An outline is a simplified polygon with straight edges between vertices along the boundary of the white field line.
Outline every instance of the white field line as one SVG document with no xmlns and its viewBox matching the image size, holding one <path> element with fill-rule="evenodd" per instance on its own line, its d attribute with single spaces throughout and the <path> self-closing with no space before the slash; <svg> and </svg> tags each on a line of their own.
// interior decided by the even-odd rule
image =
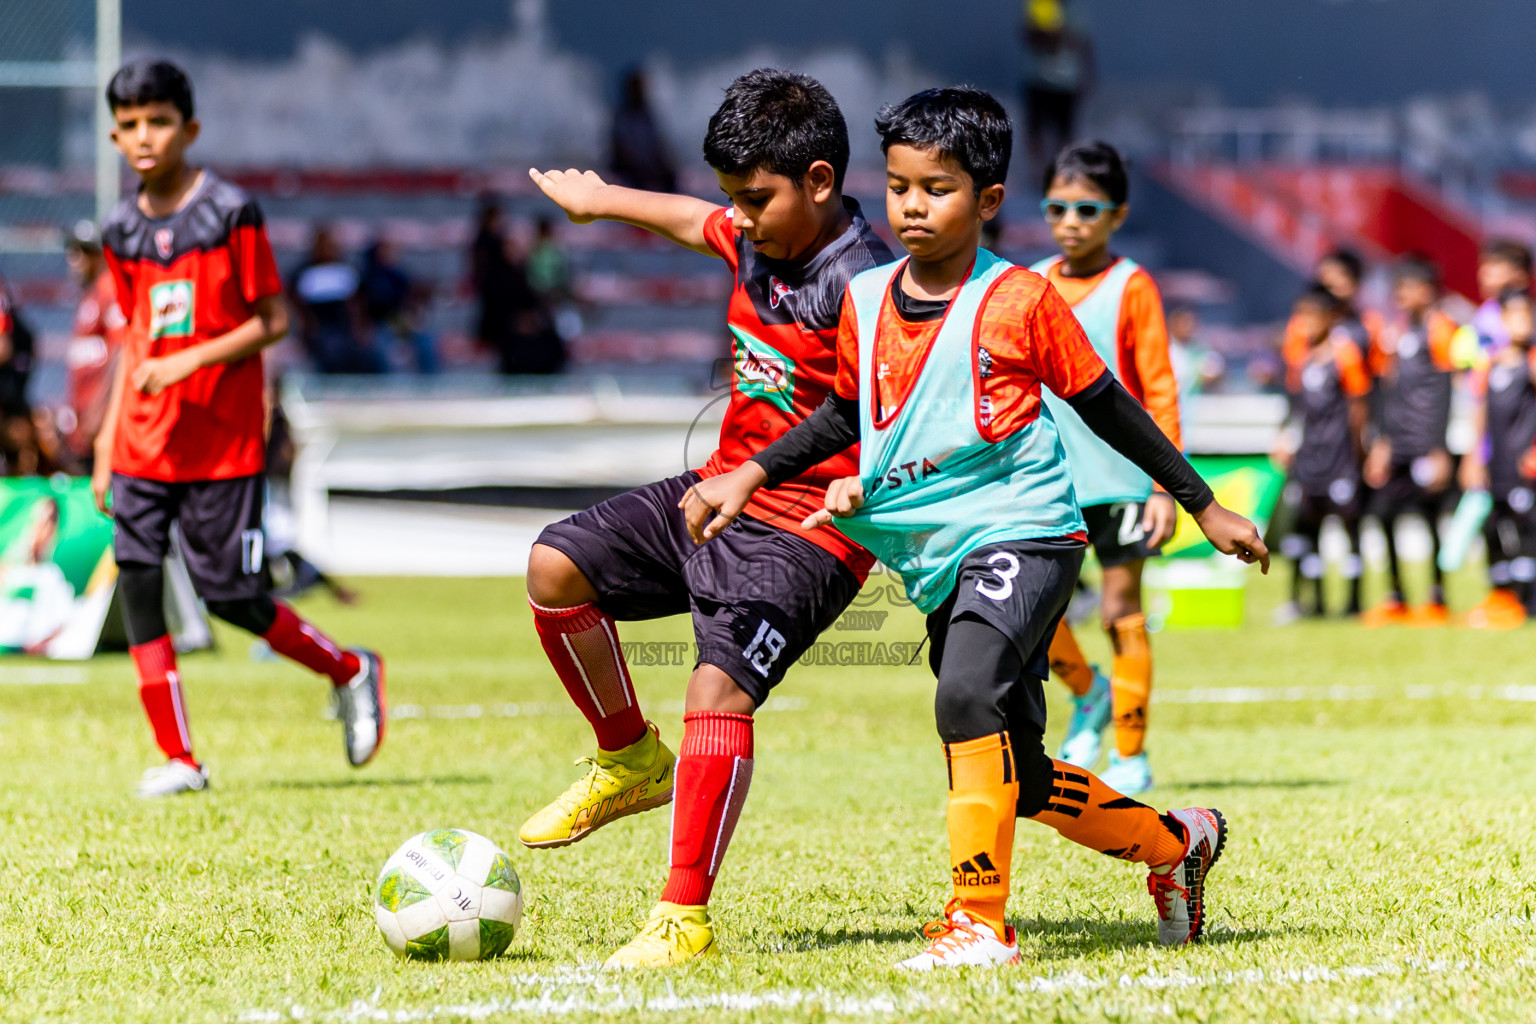
<svg viewBox="0 0 1536 1024">
<path fill-rule="evenodd" d="M 545 702 L 512 702 L 452 705 L 392 704 L 389 716 L 394 719 L 426 718 L 443 719 L 511 718 L 522 717 L 567 716 L 580 714 L 578 709 L 568 700 Z M 805 698 L 780 696 L 771 696 L 758 712 L 791 712 L 807 710 L 811 703 Z M 681 714 L 685 709 L 683 701 L 661 701 L 654 705 L 659 712 Z"/>
<path fill-rule="evenodd" d="M 1331 685 L 1327 686 L 1196 688 L 1154 690 L 1152 701 L 1168 704 L 1233 704 L 1367 701 L 1380 700 L 1427 700 L 1455 698 L 1465 700 L 1496 700 L 1516 702 L 1536 702 L 1536 685 L 1466 686 L 1449 682 L 1441 685 L 1411 685 L 1401 688 L 1391 687 Z"/>
<path fill-rule="evenodd" d="M 497 1016 L 638 1013 L 670 1013 L 711 1009 L 730 1011 L 817 1009 L 835 1015 L 853 1017 L 889 1017 L 927 1009 L 942 1010 L 946 1004 L 914 991 L 892 991 L 856 996 L 839 995 L 823 989 L 775 989 L 751 992 L 720 991 L 689 996 L 669 992 L 663 995 L 627 994 L 615 976 L 584 967 L 541 974 L 515 975 L 507 980 L 512 987 L 539 991 L 458 1003 L 395 1009 L 379 1006 L 379 991 L 370 998 L 332 1009 L 316 1010 L 293 1004 L 282 1010 L 249 1010 L 235 1017 L 240 1024 L 277 1024 L 294 1021 L 402 1024 L 447 1019 L 479 1020 Z M 1004 968 L 997 978 L 1018 993 L 1029 994 L 1162 991 L 1228 987 L 1269 988 L 1326 985 L 1378 978 L 1403 978 L 1462 974 L 1481 966 L 1499 966 L 1479 960 L 1411 958 L 1371 964 L 1242 969 L 1201 974 L 1149 972 L 1097 978 L 1077 972 L 1037 976 L 1008 983 Z M 1536 958 L 1518 958 L 1509 966 L 1536 967 Z"/>
<path fill-rule="evenodd" d="M 1490 700 L 1536 704 L 1536 685 L 1464 686 L 1452 682 L 1438 685 L 1413 685 L 1394 687 L 1332 685 L 1326 686 L 1193 688 L 1154 690 L 1152 697 L 1154 703 L 1187 705 L 1340 702 L 1393 700 L 1416 701 L 1453 698 L 1472 701 Z M 459 719 L 570 716 L 579 712 L 568 700 L 448 705 L 395 704 L 391 709 L 392 719 Z M 772 696 L 759 712 L 794 712 L 807 710 L 812 702 L 802 697 Z M 655 705 L 660 712 L 681 714 L 685 707 L 681 701 L 663 701 Z M 47 682 L 85 682 L 83 670 L 53 670 L 81 672 L 79 679 L 48 678 Z M 0 673 L 0 684 L 8 680 Z"/>
<path fill-rule="evenodd" d="M 30 665 L 0 667 L 0 685 L 82 685 L 88 681 L 88 674 L 85 669 L 76 667 Z"/>
</svg>

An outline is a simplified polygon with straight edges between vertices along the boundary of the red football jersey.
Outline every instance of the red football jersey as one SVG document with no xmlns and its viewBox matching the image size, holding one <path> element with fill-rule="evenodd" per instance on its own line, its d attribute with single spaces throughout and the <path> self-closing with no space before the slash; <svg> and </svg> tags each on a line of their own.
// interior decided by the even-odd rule
<svg viewBox="0 0 1536 1024">
<path fill-rule="evenodd" d="M 705 236 L 712 249 L 728 262 L 736 276 L 726 318 L 732 338 L 733 373 L 730 398 L 717 449 L 699 473 L 707 477 L 731 471 L 809 416 L 831 394 L 837 369 L 837 335 L 842 296 L 848 281 L 862 271 L 891 260 L 890 250 L 871 228 L 854 200 L 843 199 L 853 221 L 849 228 L 803 267 L 762 257 L 733 227 L 730 208 L 723 208 L 707 218 Z M 859 474 L 856 447 L 816 466 L 777 488 L 759 490 L 745 511 L 753 517 L 802 536 L 838 557 L 862 579 L 874 562 L 873 556 L 834 529 L 802 530 L 802 518 L 823 507 L 826 489 L 834 479 Z"/>
<path fill-rule="evenodd" d="M 281 293 L 281 284 L 259 207 L 244 192 L 205 170 L 202 181 L 183 208 L 166 218 L 150 218 L 141 211 L 135 196 L 120 204 L 103 226 L 104 250 L 116 284 L 119 307 L 127 320 L 123 351 L 128 375 L 145 359 L 167 355 L 226 334 L 252 317 L 256 300 Z M 259 353 L 238 361 L 201 369 L 182 382 L 152 396 L 126 386 L 111 459 L 114 472 L 168 482 L 226 479 L 258 473 L 264 468 L 265 424 L 262 359 Z"/>
</svg>

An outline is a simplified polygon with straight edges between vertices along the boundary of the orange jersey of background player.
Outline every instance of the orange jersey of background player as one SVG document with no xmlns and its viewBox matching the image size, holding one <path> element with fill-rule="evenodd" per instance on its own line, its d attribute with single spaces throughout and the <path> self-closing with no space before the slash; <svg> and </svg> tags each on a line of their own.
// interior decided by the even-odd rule
<svg viewBox="0 0 1536 1024">
<path fill-rule="evenodd" d="M 972 350 L 972 374 L 976 389 L 976 417 L 979 434 L 990 442 L 1005 438 L 1033 422 L 1040 415 L 1042 383 L 1064 399 L 1076 395 L 1103 375 L 1106 367 L 1062 297 L 1040 275 L 1020 267 L 1007 271 L 986 297 L 974 335 L 983 342 Z M 901 317 L 889 290 L 883 300 L 872 353 L 875 372 L 876 426 L 886 423 L 900 408 L 917 380 L 944 319 L 915 323 Z M 853 304 L 845 297 L 837 342 L 838 364 L 835 390 L 843 399 L 857 400 L 859 380 L 858 327 Z M 893 287 L 899 287 L 900 273 L 893 277 Z"/>
<path fill-rule="evenodd" d="M 1169 342 L 1161 295 L 1150 274 L 1143 268 L 1138 268 L 1127 281 L 1121 303 L 1118 330 L 1117 359 L 1110 367 L 1122 384 L 1145 408 L 1162 431 L 1176 447 L 1182 448 L 1177 382 L 1169 354 Z M 1118 262 L 1114 261 L 1098 273 L 1088 277 L 1069 277 L 1062 273 L 1066 261 L 1058 260 L 1048 268 L 1046 276 L 1068 305 L 1077 305 L 1099 285 Z"/>
</svg>

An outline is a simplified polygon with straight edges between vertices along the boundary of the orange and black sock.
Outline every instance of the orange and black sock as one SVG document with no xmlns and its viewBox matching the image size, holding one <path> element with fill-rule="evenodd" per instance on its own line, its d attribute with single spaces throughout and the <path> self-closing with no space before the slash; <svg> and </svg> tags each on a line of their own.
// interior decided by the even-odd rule
<svg viewBox="0 0 1536 1024">
<path fill-rule="evenodd" d="M 1071 841 L 1119 859 L 1143 863 L 1156 867 L 1175 863 L 1184 855 L 1187 843 L 1183 827 L 1174 819 L 1112 789 L 1091 773 L 1063 761 L 1053 760 L 1051 794 L 1045 808 L 1028 819 L 1050 826 Z"/>
<path fill-rule="evenodd" d="M 1112 708 L 1116 747 L 1120 757 L 1131 757 L 1143 753 L 1152 680 L 1152 663 L 1145 616 L 1140 613 L 1113 621 L 1105 627 L 1114 649 L 1112 675 Z"/>
<path fill-rule="evenodd" d="M 972 920 L 987 923 L 1001 939 L 1006 933 L 1004 917 L 1009 890 L 1011 861 L 1019 786 L 1007 733 L 997 733 L 972 740 L 944 744 L 949 776 L 948 824 L 954 891 L 962 909 Z"/>
<path fill-rule="evenodd" d="M 1093 683 L 1093 672 L 1082 652 L 1068 623 L 1064 619 L 1059 624 L 1049 646 L 1049 667 L 1078 698 L 1088 693 Z"/>
</svg>

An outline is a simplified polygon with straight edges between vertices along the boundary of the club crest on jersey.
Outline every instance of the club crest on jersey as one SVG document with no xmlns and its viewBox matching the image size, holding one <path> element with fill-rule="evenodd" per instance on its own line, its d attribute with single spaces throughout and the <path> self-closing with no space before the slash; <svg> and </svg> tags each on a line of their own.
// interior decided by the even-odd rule
<svg viewBox="0 0 1536 1024">
<path fill-rule="evenodd" d="M 193 282 L 189 280 L 172 280 L 153 285 L 150 289 L 149 298 L 151 312 L 150 337 L 155 339 L 170 337 L 189 337 L 193 334 L 194 294 Z"/>
<path fill-rule="evenodd" d="M 743 394 L 769 402 L 785 412 L 791 412 L 794 389 L 793 363 L 771 346 L 732 325 L 730 329 L 734 337 L 734 364 L 737 390 Z"/>
<path fill-rule="evenodd" d="M 157 252 L 162 259 L 170 259 L 173 253 L 174 234 L 171 228 L 160 228 L 154 232 L 154 240 Z"/>
<path fill-rule="evenodd" d="M 791 288 L 775 276 L 769 276 L 769 300 L 770 308 L 777 309 L 783 300 L 794 292 Z"/>
</svg>

